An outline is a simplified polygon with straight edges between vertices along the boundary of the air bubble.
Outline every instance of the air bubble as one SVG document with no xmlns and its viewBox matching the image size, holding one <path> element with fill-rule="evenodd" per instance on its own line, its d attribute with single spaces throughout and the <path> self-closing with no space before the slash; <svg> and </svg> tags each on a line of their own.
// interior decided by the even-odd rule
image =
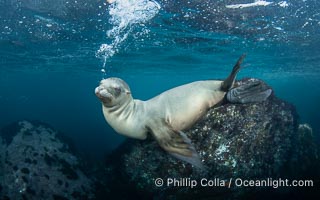
<svg viewBox="0 0 320 200">
<path fill-rule="evenodd" d="M 96 52 L 96 56 L 103 59 L 103 69 L 105 68 L 106 62 L 109 59 L 117 52 L 119 51 L 120 46 L 127 38 L 131 33 L 133 29 L 137 24 L 143 27 L 142 31 L 133 35 L 147 33 L 144 23 L 148 21 L 154 17 L 159 11 L 161 7 L 156 1 L 150 0 L 136 0 L 134 1 L 117 1 L 109 6 L 109 14 L 111 17 L 109 21 L 113 26 L 113 28 L 107 31 L 106 35 L 112 41 L 108 44 L 101 44 L 100 49 Z"/>
</svg>

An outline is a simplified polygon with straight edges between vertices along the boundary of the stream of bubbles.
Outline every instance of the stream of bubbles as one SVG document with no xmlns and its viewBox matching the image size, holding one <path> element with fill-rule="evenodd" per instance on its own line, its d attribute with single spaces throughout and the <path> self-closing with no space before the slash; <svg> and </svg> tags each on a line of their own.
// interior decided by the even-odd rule
<svg viewBox="0 0 320 200">
<path fill-rule="evenodd" d="M 133 31 L 135 27 L 139 25 L 142 26 L 156 15 L 159 11 L 161 7 L 159 3 L 153 0 L 117 0 L 110 4 L 107 11 L 110 17 L 109 22 L 112 26 L 112 28 L 106 32 L 106 36 L 109 42 L 101 44 L 99 50 L 98 49 L 95 55 L 103 60 L 103 64 L 101 70 L 104 78 L 107 74 L 108 68 L 106 65 L 108 60 L 115 55 L 119 51 L 121 46 L 128 37 Z M 144 32 L 148 32 L 145 29 Z"/>
</svg>

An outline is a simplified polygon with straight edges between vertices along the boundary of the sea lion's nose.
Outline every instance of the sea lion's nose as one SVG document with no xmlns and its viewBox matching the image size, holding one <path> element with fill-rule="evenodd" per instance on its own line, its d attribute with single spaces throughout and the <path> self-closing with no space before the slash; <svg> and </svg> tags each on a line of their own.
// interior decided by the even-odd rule
<svg viewBox="0 0 320 200">
<path fill-rule="evenodd" d="M 98 97 L 100 90 L 101 92 L 102 87 L 101 89 L 101 86 L 99 86 L 95 88 L 95 93 Z"/>
</svg>

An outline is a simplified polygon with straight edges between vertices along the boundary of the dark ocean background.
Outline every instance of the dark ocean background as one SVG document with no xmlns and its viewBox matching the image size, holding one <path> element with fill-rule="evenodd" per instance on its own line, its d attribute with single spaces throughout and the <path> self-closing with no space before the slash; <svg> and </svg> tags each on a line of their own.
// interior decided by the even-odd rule
<svg viewBox="0 0 320 200">
<path fill-rule="evenodd" d="M 300 117 L 300 123 L 309 123 L 318 139 L 320 131 L 320 86 L 320 2 L 315 0 L 272 1 L 270 5 L 232 9 L 225 5 L 255 2 L 247 0 L 231 0 L 157 1 L 161 7 L 157 12 L 148 10 L 132 13 L 134 20 L 128 19 L 123 29 L 111 37 L 107 35 L 107 31 L 117 27 L 117 22 L 113 21 L 117 14 L 109 14 L 110 8 L 104 1 L 92 0 L 69 1 L 65 0 L 0 0 L 0 127 L 22 119 L 40 120 L 67 134 L 75 141 L 80 149 L 103 155 L 118 146 L 124 138 L 113 131 L 105 121 L 101 109 L 101 105 L 93 91 L 102 78 L 114 76 L 122 78 L 130 85 L 134 98 L 146 100 L 170 88 L 193 81 L 211 79 L 222 79 L 226 77 L 241 54 L 246 53 L 247 57 L 238 78 L 245 77 L 259 78 L 271 85 L 278 97 L 295 105 Z M 103 53 L 96 53 L 102 44 L 113 44 L 118 37 L 122 40 Z M 114 54 L 108 55 L 112 49 Z"/>
</svg>

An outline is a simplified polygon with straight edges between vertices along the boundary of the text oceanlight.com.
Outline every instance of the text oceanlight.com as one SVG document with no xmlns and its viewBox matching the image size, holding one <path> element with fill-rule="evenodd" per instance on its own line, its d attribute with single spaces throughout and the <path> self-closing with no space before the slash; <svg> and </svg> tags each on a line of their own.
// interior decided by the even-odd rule
<svg viewBox="0 0 320 200">
<path fill-rule="evenodd" d="M 285 187 L 313 187 L 313 180 L 292 180 L 279 178 L 277 179 L 268 178 L 264 179 L 258 179 L 254 180 L 239 178 L 221 179 L 217 178 L 211 179 L 203 178 L 199 180 L 188 178 L 170 178 L 164 179 L 160 178 L 156 178 L 154 182 L 157 187 L 167 186 L 168 187 L 188 187 L 193 188 L 198 186 L 203 187 L 229 187 L 227 188 L 234 187 L 270 187 L 274 188 Z"/>
</svg>

